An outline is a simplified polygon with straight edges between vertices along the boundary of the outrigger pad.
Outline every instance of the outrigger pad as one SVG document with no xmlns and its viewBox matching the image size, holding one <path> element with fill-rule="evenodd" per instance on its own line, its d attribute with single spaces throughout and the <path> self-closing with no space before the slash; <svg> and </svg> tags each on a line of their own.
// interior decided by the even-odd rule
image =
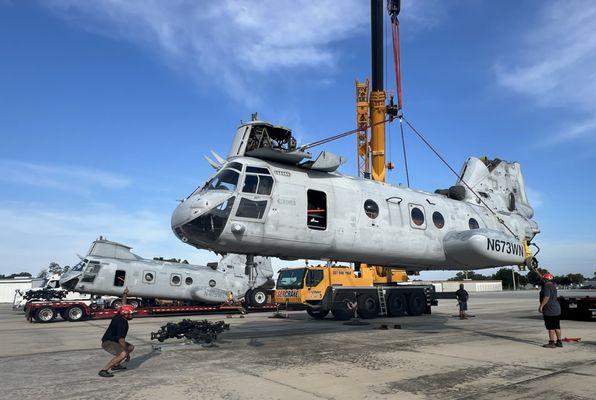
<svg viewBox="0 0 596 400">
<path fill-rule="evenodd" d="M 184 319 L 178 323 L 168 323 L 160 328 L 157 332 L 151 332 L 151 340 L 157 340 L 160 342 L 174 338 L 178 339 L 185 338 L 191 340 L 195 343 L 204 343 L 208 344 L 211 343 L 217 339 L 218 334 L 230 329 L 230 325 L 222 321 L 212 322 L 207 320 L 195 321 L 188 319 Z"/>
</svg>

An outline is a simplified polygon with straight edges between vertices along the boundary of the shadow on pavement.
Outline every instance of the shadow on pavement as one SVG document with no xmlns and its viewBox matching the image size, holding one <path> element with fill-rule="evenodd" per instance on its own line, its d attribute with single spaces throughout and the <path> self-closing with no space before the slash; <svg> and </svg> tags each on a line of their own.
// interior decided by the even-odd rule
<svg viewBox="0 0 596 400">
<path fill-rule="evenodd" d="M 127 369 L 132 370 L 137 368 L 143 364 L 143 363 L 152 358 L 160 354 L 160 352 L 155 350 L 152 350 L 148 353 L 146 353 L 141 355 L 137 357 L 131 358 L 130 362 L 127 365 Z"/>
</svg>

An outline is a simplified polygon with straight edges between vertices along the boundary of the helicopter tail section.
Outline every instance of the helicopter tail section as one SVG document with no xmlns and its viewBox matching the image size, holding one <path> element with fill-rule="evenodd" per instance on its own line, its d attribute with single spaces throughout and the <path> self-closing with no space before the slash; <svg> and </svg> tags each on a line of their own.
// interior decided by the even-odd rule
<svg viewBox="0 0 596 400">
<path fill-rule="evenodd" d="M 527 196 L 526 189 L 519 162 L 509 162 L 498 159 L 491 160 L 486 157 L 477 158 L 475 157 L 470 157 L 463 166 L 458 180 L 455 186 L 461 186 L 465 188 L 465 199 L 475 199 L 476 195 L 466 187 L 472 188 L 475 193 L 482 197 L 485 202 L 490 203 L 498 210 L 512 213 L 517 212 L 522 216 L 529 219 L 533 217 L 534 211 L 530 205 Z"/>
</svg>

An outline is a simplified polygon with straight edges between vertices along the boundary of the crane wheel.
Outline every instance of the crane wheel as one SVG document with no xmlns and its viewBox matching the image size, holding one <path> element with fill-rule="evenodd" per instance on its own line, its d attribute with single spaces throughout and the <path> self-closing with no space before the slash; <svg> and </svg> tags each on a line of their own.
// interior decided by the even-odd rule
<svg viewBox="0 0 596 400">
<path fill-rule="evenodd" d="M 359 317 L 365 319 L 369 319 L 376 318 L 379 313 L 379 297 L 371 294 L 364 294 L 358 297 L 358 305 L 357 312 Z"/>
<path fill-rule="evenodd" d="M 326 317 L 328 315 L 329 311 L 330 310 L 316 310 L 309 308 L 305 311 L 307 311 L 308 315 L 315 319 L 322 319 Z"/>
<path fill-rule="evenodd" d="M 333 307 L 331 311 L 335 319 L 344 321 L 348 320 L 354 316 L 354 310 L 348 305 L 355 302 L 355 297 L 350 294 L 338 293 L 335 297 L 335 299 L 333 303 Z"/>
<path fill-rule="evenodd" d="M 392 293 L 388 296 L 387 303 L 387 310 L 388 316 L 393 317 L 399 317 L 403 316 L 406 312 L 406 297 L 401 293 Z"/>
<path fill-rule="evenodd" d="M 407 307 L 407 313 L 411 316 L 419 316 L 425 311 L 426 307 L 426 298 L 423 292 L 419 291 L 411 293 L 408 298 Z"/>
</svg>

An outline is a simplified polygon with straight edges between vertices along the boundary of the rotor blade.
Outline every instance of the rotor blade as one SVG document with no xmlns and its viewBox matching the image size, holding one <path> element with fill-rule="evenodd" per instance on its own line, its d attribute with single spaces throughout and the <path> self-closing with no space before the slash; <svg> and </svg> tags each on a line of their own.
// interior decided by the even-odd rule
<svg viewBox="0 0 596 400">
<path fill-rule="evenodd" d="M 206 160 L 214 169 L 219 170 L 221 167 L 221 165 L 217 163 L 208 157 L 209 156 L 204 155 L 204 157 Z"/>
<path fill-rule="evenodd" d="M 211 150 L 211 154 L 214 156 L 218 163 L 222 164 L 223 165 L 227 161 L 220 156 L 213 150 Z"/>
</svg>

